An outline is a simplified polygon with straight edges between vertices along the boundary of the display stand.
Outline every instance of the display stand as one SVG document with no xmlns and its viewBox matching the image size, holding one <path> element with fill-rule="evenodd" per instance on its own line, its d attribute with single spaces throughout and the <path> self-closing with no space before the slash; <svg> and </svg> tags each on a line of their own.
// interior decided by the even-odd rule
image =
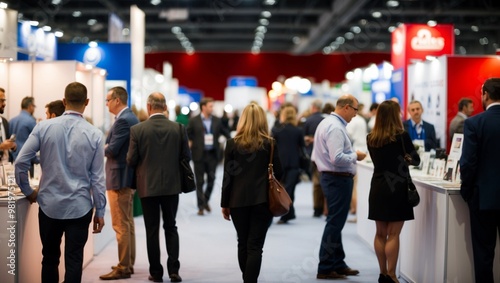
<svg viewBox="0 0 500 283">
<path fill-rule="evenodd" d="M 472 247 L 470 232 L 469 210 L 467 205 L 460 196 L 459 188 L 449 182 L 427 176 L 421 176 L 418 171 L 412 171 L 412 178 L 421 198 L 420 204 L 414 208 L 415 220 L 405 222 L 400 238 L 399 275 L 409 282 L 425 283 L 430 282 L 443 282 L 466 283 L 474 282 L 474 277 Z M 375 222 L 368 219 L 368 199 L 371 179 L 373 172 L 373 163 L 360 162 L 357 166 L 358 182 L 357 230 L 360 237 L 373 249 L 373 242 L 375 234 Z M 494 266 L 500 266 L 500 242 L 497 241 Z M 500 282 L 500 269 L 496 268 L 494 272 L 495 282 Z"/>
</svg>

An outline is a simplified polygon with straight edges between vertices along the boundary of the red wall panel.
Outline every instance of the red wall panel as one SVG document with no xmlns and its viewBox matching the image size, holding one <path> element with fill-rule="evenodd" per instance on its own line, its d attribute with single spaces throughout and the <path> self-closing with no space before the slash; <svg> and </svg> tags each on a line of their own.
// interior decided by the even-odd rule
<svg viewBox="0 0 500 283">
<path fill-rule="evenodd" d="M 258 85 L 269 90 L 272 83 L 280 76 L 290 77 L 295 75 L 310 78 L 317 82 L 328 80 L 332 82 L 339 82 L 343 80 L 346 72 L 359 67 L 365 67 L 372 63 L 378 64 L 391 58 L 389 53 L 375 53 L 341 54 L 330 55 L 316 54 L 304 56 L 297 56 L 280 53 L 263 53 L 255 55 L 250 53 L 197 53 L 190 55 L 183 53 L 164 53 L 149 53 L 145 55 L 145 67 L 162 72 L 164 62 L 169 62 L 173 68 L 173 77 L 179 79 L 179 85 L 203 91 L 205 96 L 212 97 L 217 100 L 223 100 L 228 77 L 233 76 L 252 76 L 257 78 Z"/>
</svg>

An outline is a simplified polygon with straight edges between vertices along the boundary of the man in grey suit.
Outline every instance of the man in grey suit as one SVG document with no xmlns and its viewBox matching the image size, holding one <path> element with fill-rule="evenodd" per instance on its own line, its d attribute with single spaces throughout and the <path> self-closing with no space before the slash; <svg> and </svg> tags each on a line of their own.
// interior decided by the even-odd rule
<svg viewBox="0 0 500 283">
<path fill-rule="evenodd" d="M 130 131 L 131 126 L 139 123 L 138 119 L 128 107 L 128 95 L 126 90 L 122 87 L 113 87 L 108 92 L 106 98 L 106 104 L 110 113 L 115 114 L 115 121 L 108 134 L 105 146 L 105 155 L 107 158 L 105 170 L 106 172 L 106 185 L 113 229 L 116 233 L 116 237 L 118 245 L 118 264 L 112 267 L 113 270 L 109 273 L 99 277 L 103 280 L 115 280 L 119 279 L 130 278 L 134 271 L 133 267 L 135 262 L 136 253 L 135 244 L 135 226 L 133 216 L 133 197 L 135 190 L 131 188 L 129 173 L 132 171 L 127 168 L 126 160 L 127 152 L 129 147 Z"/>
<path fill-rule="evenodd" d="M 460 161 L 461 183 L 461 195 L 468 205 L 469 209 L 471 234 L 474 263 L 475 282 L 494 283 L 494 270 L 498 270 L 498 263 L 494 264 L 495 248 L 500 228 L 500 194 L 498 162 L 500 158 L 500 152 L 497 145 L 500 140 L 500 78 L 490 78 L 485 81 L 481 90 L 482 107 L 486 111 L 465 120 L 464 125 L 464 135 L 463 148 Z"/>
<path fill-rule="evenodd" d="M 458 107 L 458 112 L 456 116 L 451 120 L 449 128 L 449 140 L 452 140 L 454 134 L 457 133 L 463 133 L 463 128 L 465 119 L 472 115 L 473 111 L 474 111 L 474 107 L 472 99 L 468 98 L 463 98 L 459 100 Z"/>
<path fill-rule="evenodd" d="M 187 133 L 189 138 L 194 164 L 194 172 L 196 180 L 197 191 L 198 215 L 203 215 L 205 210 L 210 212 L 209 200 L 213 189 L 217 164 L 222 153 L 219 142 L 220 135 L 224 135 L 229 140 L 230 136 L 229 130 L 224 126 L 219 118 L 212 115 L 214 102 L 212 98 L 203 98 L 200 102 L 201 113 L 190 119 L 187 128 Z M 204 174 L 207 174 L 206 186 L 206 190 L 203 192 L 204 180 Z"/>
<path fill-rule="evenodd" d="M 143 214 L 146 231 L 147 247 L 150 275 L 148 279 L 155 282 L 163 282 L 163 267 L 160 261 L 161 256 L 159 238 L 160 216 L 160 208 L 162 217 L 168 257 L 167 262 L 167 269 L 171 282 L 181 282 L 182 280 L 179 274 L 179 238 L 176 225 L 176 216 L 181 190 L 180 167 L 179 163 L 180 157 L 190 160 L 190 154 L 184 129 L 180 124 L 168 120 L 163 113 L 166 109 L 166 102 L 163 94 L 156 92 L 149 95 L 147 102 L 147 111 L 149 115 L 149 119 L 132 127 L 130 134 L 130 144 L 127 156 L 127 162 L 129 166 L 135 167 L 136 179 L 136 185 L 143 209 Z"/>
</svg>

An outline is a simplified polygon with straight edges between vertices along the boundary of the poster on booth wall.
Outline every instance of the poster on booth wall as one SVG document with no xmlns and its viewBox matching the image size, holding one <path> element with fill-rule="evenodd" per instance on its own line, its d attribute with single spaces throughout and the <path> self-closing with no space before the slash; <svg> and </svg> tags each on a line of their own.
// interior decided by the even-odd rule
<svg viewBox="0 0 500 283">
<path fill-rule="evenodd" d="M 434 125 L 437 141 L 438 139 L 438 147 L 445 148 L 446 138 L 447 98 L 446 58 L 443 56 L 434 60 L 415 63 L 408 67 L 408 72 L 407 105 L 410 101 L 417 100 L 422 104 L 423 111 L 422 118 L 425 121 Z"/>
</svg>

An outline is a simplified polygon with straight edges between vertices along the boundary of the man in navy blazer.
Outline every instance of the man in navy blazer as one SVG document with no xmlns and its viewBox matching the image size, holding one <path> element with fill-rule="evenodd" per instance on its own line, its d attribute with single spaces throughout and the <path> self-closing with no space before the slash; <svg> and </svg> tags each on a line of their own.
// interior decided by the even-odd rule
<svg viewBox="0 0 500 283">
<path fill-rule="evenodd" d="M 464 200 L 468 203 L 470 216 L 472 241 L 474 260 L 475 282 L 494 282 L 493 275 L 494 253 L 500 227 L 500 192 L 498 163 L 500 159 L 500 152 L 497 147 L 500 140 L 500 78 L 492 78 L 485 81 L 482 87 L 482 103 L 484 112 L 466 119 L 464 123 L 464 139 L 460 163 L 461 181 L 461 194 Z"/>
<path fill-rule="evenodd" d="M 219 118 L 212 115 L 214 100 L 211 98 L 203 98 L 200 102 L 200 114 L 190 119 L 187 128 L 187 133 L 189 140 L 194 166 L 194 172 L 196 180 L 197 192 L 198 215 L 204 215 L 204 210 L 211 211 L 209 201 L 214 185 L 216 168 L 222 154 L 218 139 L 222 135 L 229 139 L 230 135 L 229 130 L 224 126 Z M 205 174 L 207 175 L 206 182 L 206 188 L 203 192 L 203 187 L 205 182 L 204 178 Z"/>
<path fill-rule="evenodd" d="M 411 118 L 403 122 L 404 129 L 408 132 L 412 140 L 423 140 L 424 142 L 425 151 L 430 151 L 431 149 L 435 149 L 440 146 L 437 141 L 436 136 L 435 129 L 433 125 L 427 122 L 422 120 L 423 108 L 421 103 L 416 100 L 412 100 L 409 104 L 407 109 L 411 117 Z"/>
<path fill-rule="evenodd" d="M 118 264 L 112 267 L 112 271 L 99 277 L 103 280 L 114 280 L 126 278 L 130 278 L 134 272 L 133 267 L 136 255 L 135 242 L 135 226 L 133 216 L 133 196 L 135 191 L 130 183 L 132 171 L 127 166 L 126 158 L 129 147 L 130 135 L 130 128 L 139 122 L 137 117 L 133 113 L 127 106 L 128 100 L 128 95 L 126 90 L 122 87 L 113 87 L 108 92 L 106 98 L 106 104 L 110 113 L 115 114 L 115 121 L 108 134 L 105 146 L 105 155 L 107 159 L 105 168 L 106 176 L 106 185 L 112 221 L 113 228 L 116 233 L 116 237 L 118 244 Z"/>
</svg>

